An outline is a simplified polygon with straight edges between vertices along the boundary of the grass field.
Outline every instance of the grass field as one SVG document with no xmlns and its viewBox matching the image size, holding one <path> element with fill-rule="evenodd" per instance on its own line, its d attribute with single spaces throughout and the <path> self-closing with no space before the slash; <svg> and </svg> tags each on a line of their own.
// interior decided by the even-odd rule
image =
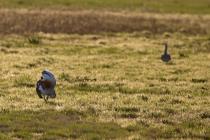
<svg viewBox="0 0 210 140">
<path fill-rule="evenodd" d="M 0 7 L 5 8 L 56 8 L 61 9 L 59 8 L 66 9 L 88 9 L 109 10 L 120 11 L 124 10 L 133 11 L 154 12 L 169 13 L 181 13 L 202 14 L 209 14 L 210 12 L 210 1 L 208 0 L 44 0 L 11 0 L 0 0 Z"/>
<path fill-rule="evenodd" d="M 210 112 L 209 108 L 210 102 L 210 91 L 209 87 L 210 77 L 209 71 L 210 65 L 210 36 L 188 36 L 176 33 L 151 36 L 146 36 L 140 33 L 109 33 L 90 35 L 81 35 L 47 34 L 39 33 L 29 37 L 13 35 L 1 36 L 0 45 L 0 53 L 1 57 L 0 64 L 0 133 L 0 139 L 102 139 L 128 139 L 183 138 L 210 139 Z M 46 68 L 54 72 L 58 80 L 57 91 L 57 98 L 46 103 L 37 96 L 35 92 L 35 83 L 40 77 L 40 72 Z M 163 42 L 168 42 L 169 46 L 169 51 L 172 56 L 172 61 L 167 64 L 163 63 L 160 59 L 163 49 Z"/>
<path fill-rule="evenodd" d="M 147 139 L 210 139 L 210 76 L 209 72 L 210 66 L 210 0 L 99 0 L 0 0 L 0 111 L 0 139 L 31 140 L 89 139 L 93 140 L 102 139 L 124 139 L 128 140 Z M 35 90 L 35 83 L 40 79 L 41 73 L 46 68 L 55 74 L 57 81 L 56 91 L 57 97 L 46 102 L 38 97 Z M 160 58 L 163 53 L 163 43 L 168 43 L 172 60 L 168 63 L 163 63 Z"/>
</svg>

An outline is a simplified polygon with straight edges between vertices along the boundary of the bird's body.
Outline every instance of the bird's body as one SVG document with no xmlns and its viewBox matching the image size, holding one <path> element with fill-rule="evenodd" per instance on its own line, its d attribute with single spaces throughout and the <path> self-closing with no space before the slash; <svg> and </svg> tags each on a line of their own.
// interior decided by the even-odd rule
<svg viewBox="0 0 210 140">
<path fill-rule="evenodd" d="M 168 54 L 167 50 L 168 48 L 168 46 L 169 45 L 165 44 L 165 48 L 164 53 L 161 57 L 161 60 L 164 62 L 168 62 L 172 59 L 171 58 L 170 54 Z"/>
<path fill-rule="evenodd" d="M 161 56 L 161 60 L 165 62 L 169 62 L 171 60 L 171 56 L 168 54 L 164 54 Z"/>
<path fill-rule="evenodd" d="M 44 98 L 45 101 L 48 100 L 49 96 L 51 98 L 55 98 L 56 96 L 55 90 L 54 89 L 56 85 L 56 80 L 53 74 L 50 72 L 46 70 L 45 69 L 42 73 L 41 79 L 37 82 L 36 87 L 36 91 L 38 95 L 40 98 Z"/>
</svg>

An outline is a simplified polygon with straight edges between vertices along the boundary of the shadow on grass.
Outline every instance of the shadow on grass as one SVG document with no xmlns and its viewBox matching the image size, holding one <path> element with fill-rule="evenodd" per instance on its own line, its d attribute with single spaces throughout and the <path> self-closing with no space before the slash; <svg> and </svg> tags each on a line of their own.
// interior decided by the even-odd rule
<svg viewBox="0 0 210 140">
<path fill-rule="evenodd" d="M 0 127 L 0 131 L 1 133 L 0 138 L 2 137 L 10 139 L 10 138 L 29 139 L 33 138 L 52 139 L 78 138 L 85 139 L 112 139 L 117 138 L 124 137 L 128 135 L 128 131 L 125 129 L 114 123 L 101 123 L 93 121 L 86 121 L 85 119 L 87 114 L 85 112 L 81 112 L 74 110 L 67 110 L 58 112 L 53 110 L 44 110 L 42 111 L 14 111 L 0 112 L 0 118 L 1 122 Z"/>
</svg>

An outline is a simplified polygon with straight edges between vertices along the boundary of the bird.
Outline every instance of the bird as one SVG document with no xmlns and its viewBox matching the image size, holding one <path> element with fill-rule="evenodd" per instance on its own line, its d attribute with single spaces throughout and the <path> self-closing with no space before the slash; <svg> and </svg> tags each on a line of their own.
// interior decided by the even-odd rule
<svg viewBox="0 0 210 140">
<path fill-rule="evenodd" d="M 164 53 L 161 57 L 161 60 L 164 62 L 169 62 L 171 59 L 170 53 L 169 55 L 167 51 L 168 49 L 168 44 L 166 43 L 164 44 L 165 50 L 164 48 Z"/>
<path fill-rule="evenodd" d="M 53 73 L 48 70 L 44 70 L 43 72 L 42 70 L 42 75 L 40 80 L 37 81 L 36 86 L 36 90 L 37 94 L 39 97 L 40 98 L 44 98 L 45 102 L 46 100 L 47 102 L 48 98 L 54 98 L 56 97 L 56 93 L 54 87 L 55 89 L 56 84 L 56 80 L 54 75 L 53 74 Z"/>
</svg>

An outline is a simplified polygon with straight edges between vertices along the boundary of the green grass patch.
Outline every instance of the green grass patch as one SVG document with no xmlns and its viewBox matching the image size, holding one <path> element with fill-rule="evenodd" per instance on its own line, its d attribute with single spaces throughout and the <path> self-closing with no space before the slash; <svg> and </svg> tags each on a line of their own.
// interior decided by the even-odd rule
<svg viewBox="0 0 210 140">
<path fill-rule="evenodd" d="M 84 0 L 86 1 L 80 0 L 48 0 L 44 1 L 40 0 L 29 0 L 31 1 L 23 0 L 0 0 L 0 6 L 6 8 L 37 8 L 59 8 L 82 9 L 94 9 L 123 10 L 142 11 L 157 12 L 161 12 L 166 13 L 170 12 L 177 13 L 175 12 L 182 13 L 191 13 L 202 14 L 206 14 L 210 13 L 210 4 L 209 0 L 199 0 L 201 1 L 193 0 L 184 0 L 186 1 L 178 0 L 160 0 L 156 1 L 138 0 L 99 0 L 101 1 L 95 0 Z"/>
<path fill-rule="evenodd" d="M 31 137 L 38 138 L 40 137 L 44 139 L 52 139 L 50 138 L 57 139 L 69 138 L 92 139 L 101 139 L 99 138 L 108 139 L 112 139 L 121 137 L 126 136 L 129 134 L 127 130 L 114 123 L 104 123 L 80 121 L 81 113 L 74 111 L 68 111 L 68 113 L 64 112 L 59 112 L 51 110 L 45 110 L 37 112 L 26 111 L 1 113 L 0 121 L 5 124 L 0 126 L 1 137 L 4 138 L 11 138 L 30 139 Z M 16 132 L 13 134 L 11 133 Z"/>
</svg>

